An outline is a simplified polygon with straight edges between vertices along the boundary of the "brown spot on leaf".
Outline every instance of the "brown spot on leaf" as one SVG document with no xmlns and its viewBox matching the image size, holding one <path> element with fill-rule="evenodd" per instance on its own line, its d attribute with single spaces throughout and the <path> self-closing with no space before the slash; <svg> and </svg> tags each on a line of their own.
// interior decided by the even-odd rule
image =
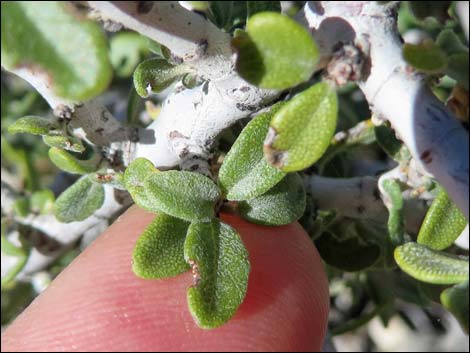
<svg viewBox="0 0 470 353">
<path fill-rule="evenodd" d="M 287 156 L 287 152 L 276 149 L 273 146 L 275 140 L 277 135 L 277 131 L 273 127 L 269 127 L 268 133 L 266 137 L 264 142 L 263 149 L 265 156 L 268 162 L 272 165 L 279 168 L 283 167 L 285 164 L 285 160 Z"/>
<path fill-rule="evenodd" d="M 189 265 L 190 265 L 193 278 L 193 287 L 197 287 L 199 284 L 201 279 L 200 275 L 200 271 L 197 263 L 196 262 L 196 261 L 189 259 L 191 260 L 188 260 Z"/>
<path fill-rule="evenodd" d="M 104 182 L 109 182 L 113 180 L 113 175 L 109 174 L 101 174 L 97 173 L 96 176 L 97 180 Z"/>
</svg>

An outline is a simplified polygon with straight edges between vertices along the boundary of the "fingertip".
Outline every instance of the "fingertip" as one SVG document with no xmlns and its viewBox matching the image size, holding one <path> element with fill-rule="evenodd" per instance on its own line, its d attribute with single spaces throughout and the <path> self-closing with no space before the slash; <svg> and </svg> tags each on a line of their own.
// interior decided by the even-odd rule
<svg viewBox="0 0 470 353">
<path fill-rule="evenodd" d="M 238 230 L 250 254 L 251 270 L 247 297 L 233 319 L 225 325 L 215 330 L 202 330 L 195 325 L 187 309 L 186 290 L 192 283 L 190 272 L 167 280 L 158 281 L 138 279 L 132 272 L 131 255 L 138 235 L 155 216 L 132 207 L 65 270 L 53 283 L 11 326 L 2 337 L 2 350 L 9 351 L 151 351 L 159 350 L 176 351 L 180 350 L 223 351 L 298 351 L 319 350 L 325 335 L 328 311 L 328 285 L 319 256 L 307 235 L 298 224 L 281 227 L 263 227 L 250 224 L 230 215 L 223 215 L 223 220 Z"/>
</svg>

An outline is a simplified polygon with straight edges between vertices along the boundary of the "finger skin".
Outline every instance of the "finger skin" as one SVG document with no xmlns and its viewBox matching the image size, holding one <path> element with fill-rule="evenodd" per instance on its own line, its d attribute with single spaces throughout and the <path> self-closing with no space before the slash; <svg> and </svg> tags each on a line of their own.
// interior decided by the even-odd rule
<svg viewBox="0 0 470 353">
<path fill-rule="evenodd" d="M 249 224 L 232 215 L 224 215 L 222 219 L 237 229 L 250 253 L 251 270 L 247 297 L 232 320 L 216 330 L 202 330 L 195 325 L 187 308 L 186 290 L 192 283 L 191 273 L 187 273 L 174 278 L 159 281 L 138 279 L 133 273 L 131 266 L 131 255 L 137 237 L 154 216 L 132 207 L 126 214 L 122 216 L 66 269 L 54 281 L 47 290 L 28 307 L 3 334 L 1 342 L 2 351 L 316 351 L 320 350 L 326 329 L 329 299 L 327 281 L 318 253 L 299 224 L 280 227 L 265 227 Z"/>
</svg>

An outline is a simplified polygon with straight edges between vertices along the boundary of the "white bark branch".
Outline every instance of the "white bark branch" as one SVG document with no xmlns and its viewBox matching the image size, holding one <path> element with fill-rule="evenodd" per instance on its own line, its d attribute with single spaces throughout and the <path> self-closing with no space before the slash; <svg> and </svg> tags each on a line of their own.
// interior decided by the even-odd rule
<svg viewBox="0 0 470 353">
<path fill-rule="evenodd" d="M 310 175 L 305 178 L 307 191 L 313 195 L 313 199 L 319 209 L 329 210 L 338 209 L 344 216 L 357 219 L 371 220 L 379 222 L 387 222 L 387 211 L 380 197 L 380 193 L 377 186 L 378 179 L 374 177 L 334 178 L 325 177 L 314 175 Z"/>
<path fill-rule="evenodd" d="M 208 79 L 224 77 L 232 72 L 230 58 L 232 54 L 230 43 L 230 35 L 220 30 L 213 24 L 199 15 L 184 8 L 176 1 L 158 1 L 153 2 L 133 1 L 88 1 L 89 6 L 100 13 L 102 17 L 109 19 L 135 31 L 143 34 L 168 48 L 177 59 L 197 68 L 198 74 Z"/>
<path fill-rule="evenodd" d="M 344 216 L 355 219 L 360 219 L 369 222 L 373 222 L 379 224 L 386 224 L 388 217 L 388 211 L 381 198 L 381 194 L 378 183 L 379 178 L 370 176 L 349 178 L 332 178 L 313 175 L 308 175 L 304 177 L 306 189 L 311 195 L 315 204 L 319 209 L 326 210 L 336 210 Z M 417 234 L 419 230 L 427 209 L 424 201 L 417 199 L 406 199 L 404 206 L 404 214 L 406 231 L 411 234 Z"/>
<path fill-rule="evenodd" d="M 336 43 L 352 42 L 361 47 L 365 42 L 370 49 L 370 70 L 358 84 L 364 93 L 374 114 L 389 120 L 416 160 L 421 162 L 425 170 L 433 175 L 445 188 L 468 219 L 469 215 L 469 135 L 457 119 L 428 89 L 423 78 L 409 67 L 402 57 L 401 43 L 396 27 L 395 15 L 391 6 L 385 6 L 375 2 L 308 2 L 304 8 L 305 20 L 321 48 L 323 55 L 331 54 Z"/>
<path fill-rule="evenodd" d="M 155 2 L 143 11 L 139 11 L 140 2 L 97 2 L 89 1 L 89 5 L 104 17 L 142 34 L 166 46 L 186 64 L 191 66 L 207 81 L 202 85 L 193 89 L 178 89 L 165 100 L 160 115 L 146 130 L 142 131 L 133 157 L 148 157 L 158 168 L 171 168 L 179 165 L 187 170 L 199 164 L 192 164 L 191 159 L 207 159 L 217 135 L 238 120 L 247 116 L 263 107 L 279 95 L 278 91 L 261 89 L 249 84 L 238 76 L 234 69 L 232 52 L 230 46 L 230 36 L 199 15 L 185 9 L 176 2 Z"/>
</svg>

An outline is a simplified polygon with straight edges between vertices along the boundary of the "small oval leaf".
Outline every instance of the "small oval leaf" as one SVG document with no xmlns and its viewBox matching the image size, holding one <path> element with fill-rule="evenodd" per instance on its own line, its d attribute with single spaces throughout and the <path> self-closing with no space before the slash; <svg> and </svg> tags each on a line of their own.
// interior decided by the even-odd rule
<svg viewBox="0 0 470 353">
<path fill-rule="evenodd" d="M 58 197 L 54 206 L 54 213 L 58 220 L 65 223 L 84 220 L 93 214 L 97 209 L 101 207 L 104 201 L 105 195 L 103 186 L 92 182 L 89 177 L 85 175 L 80 178 L 71 186 L 67 189 Z"/>
<path fill-rule="evenodd" d="M 436 39 L 436 43 L 446 54 L 450 56 L 455 54 L 468 53 L 469 50 L 467 46 L 464 45 L 458 35 L 451 29 L 445 29 L 440 32 Z"/>
<path fill-rule="evenodd" d="M 20 217 L 24 218 L 28 216 L 31 210 L 30 199 L 26 197 L 21 197 L 17 199 L 16 199 L 13 204 L 13 209 L 14 213 Z"/>
<path fill-rule="evenodd" d="M 449 56 L 448 61 L 448 65 L 445 72 L 448 76 L 454 79 L 465 87 L 466 90 L 469 90 L 469 65 L 470 67 L 469 53 L 464 53 L 456 54 Z"/>
<path fill-rule="evenodd" d="M 79 160 L 69 153 L 64 150 L 54 147 L 49 149 L 48 155 L 51 161 L 60 169 L 66 172 L 74 174 L 85 174 L 93 172 L 97 170 L 96 161 Z"/>
<path fill-rule="evenodd" d="M 226 156 L 219 172 L 219 181 L 229 200 L 248 200 L 263 194 L 279 182 L 286 174 L 278 169 L 268 164 L 263 155 L 263 141 L 268 131 L 269 123 L 273 115 L 281 107 L 280 103 L 271 108 L 269 112 L 261 114 L 248 123 L 239 136 Z"/>
<path fill-rule="evenodd" d="M 139 64 L 134 72 L 133 80 L 136 91 L 141 97 L 146 97 L 153 92 L 159 92 L 170 86 L 175 81 L 183 76 L 189 70 L 183 65 L 174 66 L 163 59 L 148 59 Z"/>
<path fill-rule="evenodd" d="M 112 71 L 108 56 L 106 39 L 98 24 L 79 14 L 73 6 L 66 2 L 53 2 L 14 1 L 1 3 L 1 58 L 2 66 L 11 71 L 25 66 L 38 75 L 45 75 L 48 84 L 57 96 L 78 101 L 86 100 L 102 92 L 107 86 L 111 79 Z"/>
<path fill-rule="evenodd" d="M 428 73 L 436 73 L 441 72 L 447 67 L 447 60 L 445 52 L 437 45 L 431 41 L 426 41 L 420 44 L 411 44 L 407 43 L 403 45 L 403 57 L 411 66 L 420 71 Z"/>
<path fill-rule="evenodd" d="M 395 259 L 400 268 L 409 275 L 414 278 L 424 282 L 436 284 L 455 284 L 467 280 L 469 276 L 469 265 L 468 260 L 461 257 L 430 249 L 423 245 L 411 242 L 396 248 L 394 254 Z"/>
<path fill-rule="evenodd" d="M 119 32 L 112 37 L 110 41 L 110 50 L 109 54 L 111 63 L 117 75 L 124 78 L 132 76 L 134 70 L 140 61 L 141 57 L 148 54 L 149 50 L 147 46 L 148 42 L 146 38 L 135 32 Z"/>
<path fill-rule="evenodd" d="M 184 258 L 184 245 L 189 224 L 188 222 L 161 213 L 149 224 L 137 241 L 136 245 L 133 252 L 133 270 L 136 275 L 145 279 L 161 279 L 175 276 L 186 271 L 190 268 Z"/>
<path fill-rule="evenodd" d="M 150 175 L 154 173 L 158 172 L 158 170 L 151 161 L 145 158 L 140 157 L 132 161 L 126 169 L 124 176 L 124 182 L 125 186 L 129 188 L 138 187 L 138 186 L 143 187 L 145 179 Z"/>
<path fill-rule="evenodd" d="M 445 308 L 451 312 L 457 319 L 461 325 L 464 331 L 468 334 L 469 332 L 469 281 L 456 285 L 443 291 L 441 295 L 441 302 Z"/>
<path fill-rule="evenodd" d="M 151 211 L 156 213 L 163 212 L 175 217 L 189 221 L 208 221 L 214 217 L 215 205 L 220 197 L 220 193 L 216 184 L 206 176 L 196 173 L 184 171 L 168 171 L 164 172 L 150 174 L 144 181 L 144 193 L 146 193 L 146 200 Z"/>
<path fill-rule="evenodd" d="M 432 203 L 425 217 L 418 234 L 417 242 L 435 250 L 442 250 L 452 245 L 457 238 L 463 231 L 467 223 L 465 217 L 449 197 L 445 190 L 441 188 L 439 193 Z"/>
<path fill-rule="evenodd" d="M 53 120 L 51 119 L 35 116 L 27 116 L 18 119 L 12 124 L 8 128 L 8 132 L 12 134 L 21 133 L 26 133 L 36 135 L 47 135 L 52 131 L 57 129 L 57 126 Z"/>
<path fill-rule="evenodd" d="M 203 328 L 209 329 L 218 327 L 228 321 L 234 314 L 244 299 L 246 294 L 250 269 L 248 254 L 238 233 L 231 227 L 215 219 L 208 223 L 191 223 L 184 246 L 184 257 L 191 266 L 195 281 L 194 286 L 188 289 L 188 302 L 190 311 L 198 325 Z"/>
<path fill-rule="evenodd" d="M 323 155 L 330 143 L 336 128 L 337 114 L 338 110 L 336 93 L 328 83 L 319 83 L 300 93 L 288 102 L 278 111 L 273 116 L 268 134 L 264 143 L 264 152 L 268 162 L 286 172 L 298 171 L 306 168 L 313 164 Z"/>
<path fill-rule="evenodd" d="M 53 135 L 47 135 L 43 137 L 43 142 L 47 145 L 51 147 L 55 147 L 60 149 L 67 150 L 73 152 L 80 153 L 85 151 L 85 147 L 80 140 L 76 138 L 71 136 Z"/>
<path fill-rule="evenodd" d="M 43 189 L 45 190 L 40 190 L 33 193 L 31 197 L 30 202 L 31 210 L 36 213 L 43 214 L 48 214 L 52 212 L 55 199 L 54 193 L 48 189 Z"/>
<path fill-rule="evenodd" d="M 128 166 L 124 174 L 123 182 L 125 187 L 126 187 L 134 201 L 138 206 L 148 211 L 155 212 L 151 204 L 152 195 L 148 193 L 144 186 L 144 180 L 150 175 L 159 172 L 152 162 L 144 158 L 137 158 Z"/>
<path fill-rule="evenodd" d="M 237 208 L 240 215 L 245 219 L 251 222 L 259 224 L 275 226 L 289 224 L 297 220 L 302 216 L 306 206 L 306 195 L 302 179 L 297 173 L 289 174 L 268 192 L 262 195 L 250 200 L 240 202 Z"/>
<path fill-rule="evenodd" d="M 285 89 L 296 85 L 309 79 L 313 73 L 319 58 L 319 49 L 308 32 L 305 28 L 287 16 L 273 12 L 264 12 L 256 14 L 249 18 L 246 28 L 247 32 L 234 38 L 232 42 L 237 51 L 236 70 L 245 80 L 259 87 L 270 89 Z"/>
</svg>

